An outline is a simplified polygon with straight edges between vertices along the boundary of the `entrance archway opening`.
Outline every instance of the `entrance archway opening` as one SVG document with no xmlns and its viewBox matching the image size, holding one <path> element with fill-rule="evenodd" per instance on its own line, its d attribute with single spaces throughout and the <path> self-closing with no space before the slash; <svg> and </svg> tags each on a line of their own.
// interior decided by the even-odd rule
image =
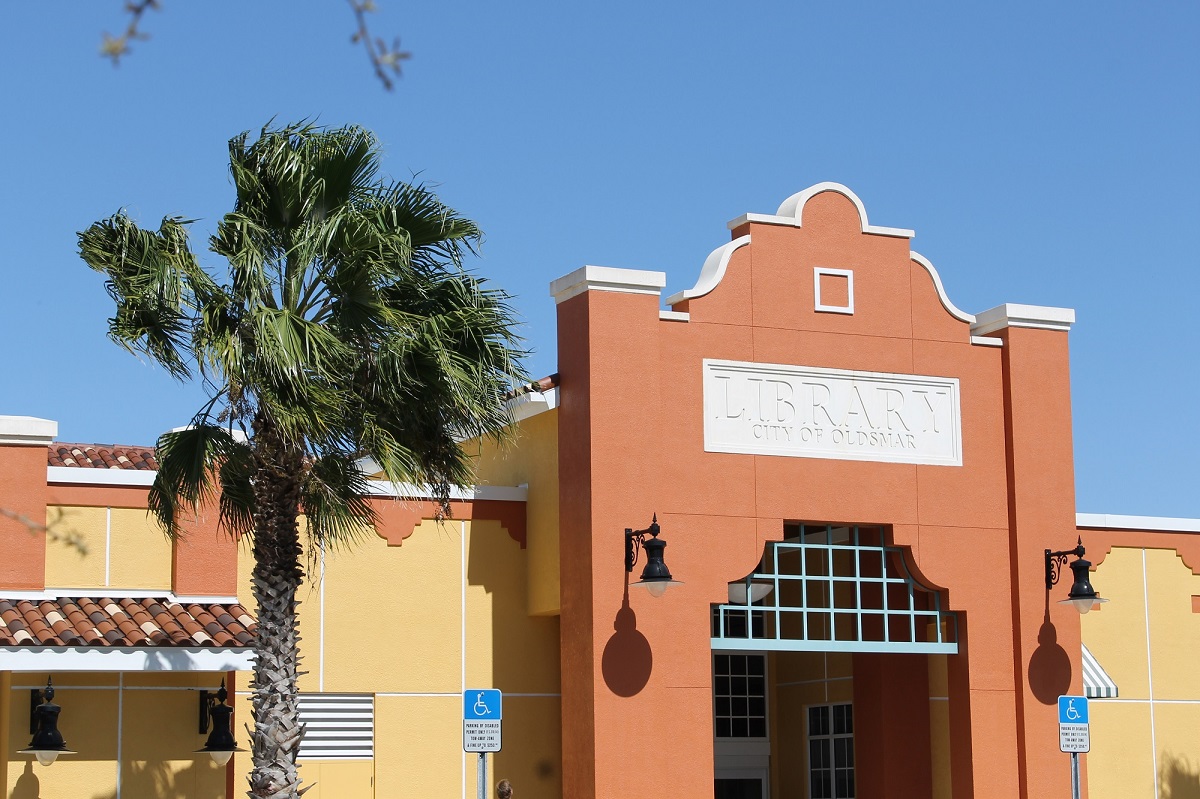
<svg viewBox="0 0 1200 799">
<path fill-rule="evenodd" d="M 712 606 L 713 693 L 715 796 L 724 799 L 794 796 L 809 799 L 855 799 L 878 770 L 902 770 L 919 785 L 948 784 L 948 692 L 945 685 L 946 657 L 958 652 L 959 617 L 947 608 L 945 593 L 920 581 L 907 566 L 904 549 L 889 544 L 890 531 L 882 526 L 785 522 L 783 541 L 768 543 L 756 570 L 731 584 L 727 602 Z"/>
</svg>

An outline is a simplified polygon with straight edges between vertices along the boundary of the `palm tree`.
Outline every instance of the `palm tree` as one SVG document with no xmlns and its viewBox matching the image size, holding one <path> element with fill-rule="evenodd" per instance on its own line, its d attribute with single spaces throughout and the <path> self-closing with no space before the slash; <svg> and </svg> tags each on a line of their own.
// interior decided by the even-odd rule
<svg viewBox="0 0 1200 799">
<path fill-rule="evenodd" d="M 80 255 L 91 268 L 103 273 L 117 308 L 108 335 L 127 350 L 148 355 L 179 379 L 201 378 L 210 398 L 187 428 L 158 438 L 159 468 L 148 505 L 170 535 L 179 534 L 189 512 L 208 500 L 217 501 L 227 531 L 253 537 L 253 586 L 259 622 L 253 685 L 253 760 L 249 796 L 291 799 L 304 792 L 295 760 L 303 732 L 298 717 L 296 592 L 302 581 L 304 549 L 351 542 L 375 521 L 360 460 L 371 457 L 389 480 L 427 484 L 448 514 L 451 487 L 470 484 L 473 467 L 458 442 L 479 436 L 502 436 L 509 421 L 503 397 L 524 376 L 508 297 L 464 271 L 462 261 L 480 239 L 479 230 L 421 186 L 378 180 L 379 152 L 372 134 L 360 128 L 323 129 L 300 124 L 232 138 L 229 147 L 236 202 L 210 240 L 210 250 L 229 262 L 221 278 L 201 267 L 188 244 L 188 220 L 165 217 L 157 231 L 142 229 L 121 212 L 79 233 Z M 298 515 L 305 515 L 306 539 L 299 534 Z"/>
</svg>

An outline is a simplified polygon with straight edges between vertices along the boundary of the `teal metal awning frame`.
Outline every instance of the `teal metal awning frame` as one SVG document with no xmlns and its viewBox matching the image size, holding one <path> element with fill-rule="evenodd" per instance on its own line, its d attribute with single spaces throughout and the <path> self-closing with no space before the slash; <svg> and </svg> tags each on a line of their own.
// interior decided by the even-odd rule
<svg viewBox="0 0 1200 799">
<path fill-rule="evenodd" d="M 943 594 L 918 582 L 908 570 L 901 548 L 884 544 L 882 527 L 798 525 L 799 536 L 768 544 L 757 570 L 732 586 L 746 599 L 713 606 L 711 649 L 729 651 L 796 651 L 953 654 L 958 652 L 958 618 L 944 607 Z"/>
</svg>

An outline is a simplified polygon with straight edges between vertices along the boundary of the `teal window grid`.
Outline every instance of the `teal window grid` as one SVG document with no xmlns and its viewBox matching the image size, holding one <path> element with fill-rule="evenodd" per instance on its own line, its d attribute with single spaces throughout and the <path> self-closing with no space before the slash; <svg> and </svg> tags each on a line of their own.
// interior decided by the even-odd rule
<svg viewBox="0 0 1200 799">
<path fill-rule="evenodd" d="M 908 570 L 901 548 L 885 544 L 881 527 L 818 525 L 789 525 L 790 530 L 800 532 L 796 538 L 768 544 L 758 568 L 743 580 L 747 587 L 744 602 L 713 605 L 712 650 L 933 653 L 953 654 L 958 652 L 957 614 L 944 608 L 943 594 L 919 583 Z M 772 589 L 765 596 L 754 601 L 755 585 Z"/>
</svg>

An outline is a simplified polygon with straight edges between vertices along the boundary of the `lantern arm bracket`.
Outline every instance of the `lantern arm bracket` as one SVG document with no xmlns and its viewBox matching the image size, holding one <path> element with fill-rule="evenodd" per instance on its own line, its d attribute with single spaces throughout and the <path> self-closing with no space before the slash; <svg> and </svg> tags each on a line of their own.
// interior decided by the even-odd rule
<svg viewBox="0 0 1200 799">
<path fill-rule="evenodd" d="M 641 530 L 625 529 L 625 568 L 627 573 L 631 572 L 636 564 L 644 541 L 647 536 L 657 538 L 660 532 L 660 528 L 655 512 L 650 527 Z"/>
<path fill-rule="evenodd" d="M 1086 551 L 1082 543 L 1081 536 L 1077 541 L 1077 545 L 1074 549 L 1061 551 L 1053 551 L 1046 548 L 1044 552 L 1045 564 L 1045 578 L 1047 591 L 1051 590 L 1060 580 L 1062 569 L 1067 563 L 1069 557 L 1082 558 Z"/>
</svg>

